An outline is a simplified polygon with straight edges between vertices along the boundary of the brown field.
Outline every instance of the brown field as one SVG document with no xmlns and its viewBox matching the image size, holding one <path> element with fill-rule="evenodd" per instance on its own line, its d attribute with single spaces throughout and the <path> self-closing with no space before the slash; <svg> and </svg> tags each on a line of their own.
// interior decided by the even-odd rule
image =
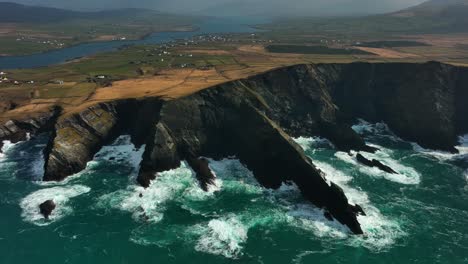
<svg viewBox="0 0 468 264">
<path fill-rule="evenodd" d="M 426 35 L 407 36 L 403 36 L 405 39 L 417 41 L 424 42 L 433 46 L 439 47 L 443 47 L 452 48 L 457 46 L 458 45 L 468 45 L 468 34 L 424 34 Z"/>
<path fill-rule="evenodd" d="M 380 48 L 360 47 L 355 47 L 353 48 L 357 49 L 375 54 L 383 58 L 401 59 L 404 58 L 416 58 L 421 56 L 415 54 L 409 53 L 400 52 L 395 50 L 384 48 Z"/>
<path fill-rule="evenodd" d="M 93 40 L 96 41 L 111 41 L 117 38 L 117 35 L 102 35 L 97 37 Z"/>
<path fill-rule="evenodd" d="M 357 61 L 380 62 L 420 62 L 430 60 L 437 60 L 458 65 L 468 66 L 468 61 L 464 60 L 467 54 L 462 50 L 448 46 L 454 46 L 468 42 L 467 36 L 452 36 L 451 38 L 437 39 L 432 35 L 422 36 L 417 40 L 435 44 L 429 47 L 379 48 L 355 47 L 362 50 L 370 52 L 376 55 L 330 55 L 308 54 L 288 54 L 268 53 L 262 44 L 225 44 L 192 47 L 183 45 L 171 50 L 173 54 L 193 54 L 193 57 L 187 58 L 197 65 L 201 61 L 206 61 L 205 65 L 210 62 L 217 61 L 205 69 L 196 67 L 186 68 L 171 67 L 159 68 L 152 68 L 148 73 L 138 77 L 128 77 L 114 82 L 108 87 L 101 87 L 96 84 L 86 82 L 70 75 L 70 79 L 59 85 L 49 83 L 36 85 L 23 84 L 19 86 L 1 87 L 0 92 L 0 99 L 5 102 L 4 110 L 0 111 L 0 120 L 10 119 L 20 116 L 27 116 L 44 111 L 55 105 L 61 105 L 66 113 L 73 113 L 93 104 L 118 99 L 130 98 L 159 97 L 165 100 L 169 100 L 189 95 L 203 89 L 230 81 L 244 78 L 276 68 L 305 63 L 347 63 Z M 65 67 L 70 67 L 75 64 L 86 63 L 87 59 L 82 59 L 67 63 Z M 40 98 L 30 99 L 32 89 L 38 89 L 40 93 Z M 13 98 L 17 108 L 8 111 L 9 102 Z M 113 38 L 113 35 L 103 35 L 102 38 Z"/>
</svg>

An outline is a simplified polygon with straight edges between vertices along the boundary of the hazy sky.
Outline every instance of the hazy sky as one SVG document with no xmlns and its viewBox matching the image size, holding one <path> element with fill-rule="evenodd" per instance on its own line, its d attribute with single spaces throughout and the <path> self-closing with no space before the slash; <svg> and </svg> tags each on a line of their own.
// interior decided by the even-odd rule
<svg viewBox="0 0 468 264">
<path fill-rule="evenodd" d="M 19 3 L 85 10 L 100 9 L 107 9 L 125 7 L 138 7 L 149 8 L 167 12 L 197 13 L 202 12 L 222 12 L 227 14 L 239 12 L 241 13 L 246 12 L 252 14 L 256 13 L 261 14 L 291 14 L 295 13 L 303 15 L 353 14 L 380 13 L 394 11 L 423 2 L 425 0 L 9 0 Z"/>
</svg>

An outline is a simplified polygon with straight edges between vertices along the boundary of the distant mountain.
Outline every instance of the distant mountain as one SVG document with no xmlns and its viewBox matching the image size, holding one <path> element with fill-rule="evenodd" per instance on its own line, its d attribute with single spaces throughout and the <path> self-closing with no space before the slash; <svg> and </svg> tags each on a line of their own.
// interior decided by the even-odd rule
<svg viewBox="0 0 468 264">
<path fill-rule="evenodd" d="M 27 6 L 19 4 L 6 2 L 0 2 L 0 7 L 1 13 L 0 18 L 0 22 L 5 23 L 39 22 L 53 22 L 84 15 L 84 13 L 76 12 L 72 11 L 53 8 L 45 7 Z"/>
<path fill-rule="evenodd" d="M 388 14 L 387 17 L 400 18 L 403 20 L 416 25 L 418 24 L 422 26 L 421 30 L 428 30 L 438 32 L 468 32 L 468 0 L 430 0 L 419 5 L 393 13 Z"/>
<path fill-rule="evenodd" d="M 331 16 L 350 16 L 376 14 L 388 12 L 392 10 L 397 10 L 401 8 L 402 4 L 394 3 L 395 1 L 358 0 L 335 0 L 331 1 L 327 0 L 295 0 L 291 1 L 269 0 L 227 0 L 217 2 L 208 7 L 201 9 L 199 13 L 205 15 L 232 16 L 242 16 L 253 15 L 285 17 L 310 16 L 320 17 Z M 419 0 L 407 0 L 413 2 Z M 409 2 L 406 6 L 410 6 Z"/>
<path fill-rule="evenodd" d="M 428 17 L 457 19 L 462 18 L 462 19 L 468 16 L 468 0 L 431 0 L 423 3 L 419 5 L 390 14 L 391 16 L 402 17 Z"/>
<path fill-rule="evenodd" d="M 0 23 L 48 23 L 74 19 L 92 19 L 113 18 L 133 16 L 138 16 L 161 15 L 161 13 L 153 10 L 132 8 L 111 10 L 94 12 L 81 12 L 61 9 L 48 7 L 34 6 L 29 6 L 7 2 L 0 2 L 0 8 L 1 12 L 0 19 Z"/>
</svg>

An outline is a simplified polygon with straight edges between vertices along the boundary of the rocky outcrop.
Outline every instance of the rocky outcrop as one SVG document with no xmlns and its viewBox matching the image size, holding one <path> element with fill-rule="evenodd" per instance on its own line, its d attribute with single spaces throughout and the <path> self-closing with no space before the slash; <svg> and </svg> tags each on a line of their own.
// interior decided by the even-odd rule
<svg viewBox="0 0 468 264">
<path fill-rule="evenodd" d="M 158 115 L 161 104 L 160 100 L 156 98 L 151 99 L 135 100 L 124 100 L 98 104 L 88 108 L 81 112 L 63 117 L 58 120 L 53 131 L 50 141 L 44 152 L 45 162 L 45 171 L 44 180 L 49 181 L 57 181 L 62 180 L 66 177 L 85 169 L 86 165 L 104 145 L 116 139 L 119 135 L 126 134 L 130 134 L 135 145 L 140 146 L 145 142 L 151 126 Z"/>
<path fill-rule="evenodd" d="M 397 172 L 390 167 L 375 159 L 370 160 L 359 154 L 358 153 L 356 157 L 358 162 L 366 166 L 371 167 L 375 167 L 385 172 L 392 174 L 398 174 Z"/>
<path fill-rule="evenodd" d="M 40 214 L 42 214 L 43 215 L 45 219 L 49 219 L 49 217 L 53 210 L 55 210 L 56 206 L 55 202 L 52 200 L 48 200 L 39 205 Z"/>
<path fill-rule="evenodd" d="M 197 157 L 203 156 L 212 157 L 216 159 L 232 156 L 236 156 L 247 168 L 251 170 L 260 184 L 266 187 L 275 189 L 287 182 L 294 182 L 299 188 L 306 198 L 319 207 L 327 209 L 335 219 L 346 225 L 356 234 L 361 234 L 362 230 L 356 218 L 356 214 L 352 208 L 342 190 L 334 184 L 329 185 L 325 180 L 321 172 L 317 169 L 299 146 L 274 122 L 264 113 L 269 107 L 266 102 L 256 93 L 242 86 L 233 86 L 229 85 L 209 89 L 188 97 L 166 103 L 162 106 L 160 118 L 152 144 L 147 144 L 147 153 L 152 153 L 144 156 L 138 182 L 146 184 L 149 176 L 178 165 L 181 160 L 186 160 L 196 173 L 197 177 L 200 181 L 202 188 L 206 190 L 209 184 L 213 184 L 214 176 L 210 170 L 207 162 Z"/>
<path fill-rule="evenodd" d="M 340 73 L 334 84 L 330 86 L 331 91 L 336 104 L 344 114 L 354 118 L 362 118 L 371 122 L 377 122 L 384 121 L 396 134 L 405 139 L 416 142 L 424 147 L 449 151 L 457 151 L 454 147 L 457 143 L 457 134 L 468 132 L 467 117 L 468 113 L 466 105 L 468 92 L 467 69 L 434 62 L 422 64 L 401 63 L 391 64 L 356 63 L 344 65 L 323 65 L 317 66 L 326 71 L 339 68 Z"/>
<path fill-rule="evenodd" d="M 336 148 L 345 151 L 353 150 L 372 152 L 376 149 L 366 145 L 363 139 L 351 129 L 350 125 L 359 117 L 371 122 L 384 121 L 399 136 L 416 142 L 425 147 L 454 151 L 457 135 L 468 132 L 468 85 L 467 69 L 438 63 L 414 64 L 380 64 L 355 63 L 339 64 L 300 65 L 278 69 L 242 80 L 238 80 L 207 89 L 187 97 L 166 102 L 156 98 L 119 100 L 95 105 L 74 114 L 62 116 L 57 120 L 44 155 L 46 160 L 44 180 L 60 180 L 83 169 L 101 147 L 122 134 L 129 134 L 136 147 L 146 145 L 137 180 L 142 186 L 148 187 L 159 172 L 179 167 L 182 160 L 187 161 L 194 171 L 202 189 L 208 190 L 215 178 L 205 157 L 219 159 L 234 156 L 252 171 L 259 183 L 268 188 L 277 189 L 284 183 L 294 182 L 309 201 L 326 211 L 327 218 L 336 219 L 347 226 L 356 234 L 363 233 L 355 215 L 366 214 L 359 205 L 350 205 L 343 191 L 335 184 L 326 182 L 321 171 L 317 169 L 299 146 L 292 140 L 290 136 L 321 136 L 330 140 Z M 361 159 L 363 163 L 394 173 L 382 163 Z M 2 131 L 15 135 L 17 130 L 10 122 Z M 22 127 L 16 122 L 12 123 L 17 127 Z"/>
<path fill-rule="evenodd" d="M 20 141 L 28 140 L 28 135 L 33 136 L 40 133 L 50 131 L 53 127 L 56 120 L 61 111 L 60 107 L 54 107 L 50 109 L 50 112 L 39 113 L 32 117 L 28 117 L 20 119 L 11 119 L 0 125 L 0 152 L 3 145 L 3 141 L 6 140 L 16 143 Z"/>
<path fill-rule="evenodd" d="M 82 112 L 69 116 L 61 118 L 56 124 L 55 129 L 48 145 L 44 152 L 46 159 L 44 180 L 48 181 L 55 180 L 62 180 L 66 177 L 82 170 L 86 167 L 87 162 L 90 161 L 103 145 L 116 137 L 118 132 L 117 130 L 118 116 L 115 103 L 103 103 L 89 108 Z"/>
</svg>

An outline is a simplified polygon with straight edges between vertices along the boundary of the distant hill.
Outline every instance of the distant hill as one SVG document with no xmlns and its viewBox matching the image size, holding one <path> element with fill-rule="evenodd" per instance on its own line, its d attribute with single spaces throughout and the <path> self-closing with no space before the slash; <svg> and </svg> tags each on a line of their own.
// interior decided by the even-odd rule
<svg viewBox="0 0 468 264">
<path fill-rule="evenodd" d="M 0 11 L 1 9 L 0 22 L 3 23 L 11 23 L 34 22 L 53 22 L 62 20 L 70 18 L 79 17 L 85 15 L 85 13 L 83 13 L 65 10 L 53 8 L 45 7 L 27 6 L 19 4 L 6 2 L 0 2 Z"/>
<path fill-rule="evenodd" d="M 468 16 L 468 0 L 430 0 L 419 5 L 390 14 L 391 16 L 402 17 L 418 17 L 453 18 L 464 18 Z"/>
<path fill-rule="evenodd" d="M 0 23 L 47 23 L 75 19 L 94 19 L 113 18 L 133 16 L 139 16 L 162 15 L 162 13 L 152 10 L 131 8 L 125 9 L 121 9 L 93 12 L 81 12 L 48 7 L 30 6 L 7 2 L 0 2 L 0 8 L 1 12 L 0 19 Z"/>
<path fill-rule="evenodd" d="M 433 34 L 456 33 L 468 33 L 468 0 L 430 0 L 416 6 L 395 12 L 377 15 L 354 17 L 332 17 L 326 18 L 310 17 L 278 19 L 269 27 L 264 28 L 279 31 L 284 33 L 305 34 L 325 34 L 349 36 L 349 35 L 362 36 L 383 36 L 405 34 Z"/>
<path fill-rule="evenodd" d="M 426 30 L 444 32 L 468 32 L 468 0 L 430 0 L 416 6 L 396 12 L 388 14 L 385 16 L 406 20 L 417 25 L 418 21 L 423 26 L 420 30 Z"/>
</svg>

